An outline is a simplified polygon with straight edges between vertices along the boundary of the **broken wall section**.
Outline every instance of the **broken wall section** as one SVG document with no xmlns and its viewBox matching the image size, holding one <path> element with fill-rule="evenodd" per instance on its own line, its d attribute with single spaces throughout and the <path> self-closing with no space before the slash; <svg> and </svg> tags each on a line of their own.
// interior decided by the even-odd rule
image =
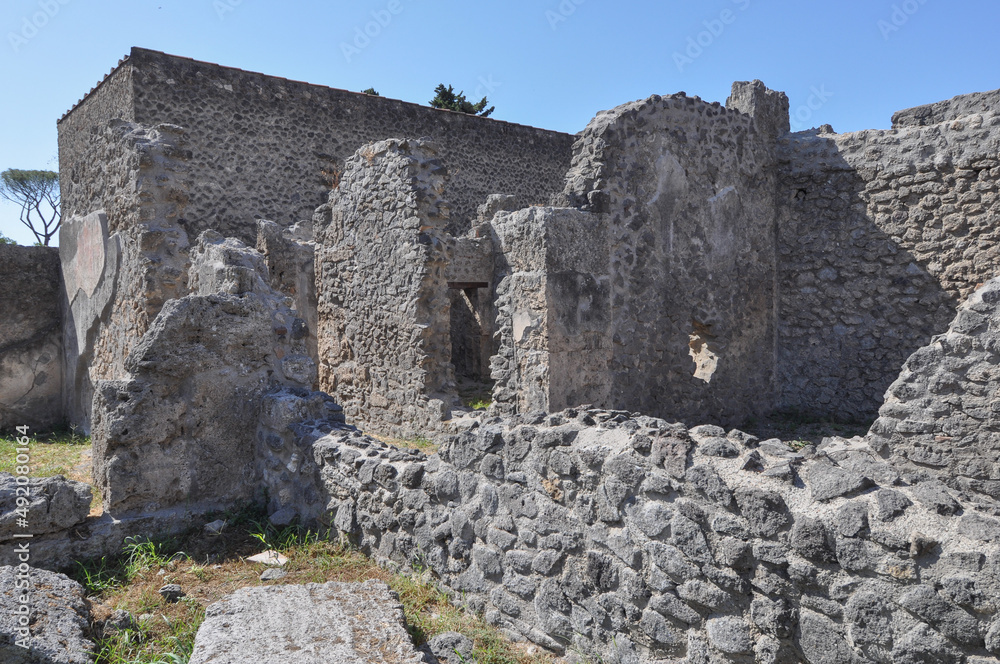
<svg viewBox="0 0 1000 664">
<path fill-rule="evenodd" d="M 65 412 L 70 421 L 89 431 L 90 411 L 95 381 L 126 377 L 125 361 L 167 300 L 185 295 L 188 241 L 183 218 L 190 184 L 186 167 L 191 154 L 185 147 L 184 129 L 168 125 L 146 127 L 115 119 L 91 134 L 82 160 L 68 173 L 74 195 L 64 202 L 59 251 L 66 294 L 64 318 L 65 356 Z"/>
<path fill-rule="evenodd" d="M 780 408 L 812 415 L 850 420 L 872 420 L 905 358 L 947 328 L 958 303 L 995 274 L 1000 250 L 1000 113 L 974 113 L 940 124 L 838 134 L 810 131 L 791 135 L 780 141 L 779 224 L 778 230 L 779 362 Z"/>
<path fill-rule="evenodd" d="M 433 145 L 424 141 L 393 139 L 366 145 L 347 160 L 339 187 L 331 193 L 329 203 L 318 210 L 314 221 L 317 244 L 317 288 L 319 323 L 320 386 L 342 405 L 349 421 L 403 438 L 422 434 L 448 418 L 457 397 L 451 357 L 450 308 L 446 271 L 449 256 L 448 209 L 442 198 L 446 171 Z"/>
<path fill-rule="evenodd" d="M 892 129 L 898 129 L 933 125 L 954 121 L 960 118 L 976 114 L 990 114 L 1000 107 L 1000 89 L 986 92 L 980 92 L 956 96 L 951 99 L 902 110 L 892 114 Z"/>
<path fill-rule="evenodd" d="M 206 510 L 225 508 L 254 497 L 258 478 L 255 454 L 258 419 L 265 393 L 282 385 L 307 390 L 316 380 L 316 370 L 303 341 L 292 333 L 300 319 L 285 305 L 286 297 L 270 288 L 262 255 L 238 241 L 208 230 L 200 236 L 193 251 L 189 286 L 193 294 L 167 302 L 126 360 L 127 379 L 98 382 L 93 408 L 94 478 L 103 495 L 104 510 L 116 516 L 175 508 Z"/>
<path fill-rule="evenodd" d="M 62 403 L 62 336 L 61 281 L 58 250 L 54 248 L 0 245 L 0 369 L 0 431 L 7 431 L 19 426 L 29 426 L 33 431 L 49 430 L 64 423 Z"/>
<path fill-rule="evenodd" d="M 787 126 L 787 100 L 757 83 L 733 85 L 740 112 L 679 94 L 630 103 L 598 115 L 578 138 L 562 202 L 599 216 L 608 231 L 605 253 L 610 284 L 612 357 L 608 365 L 607 407 L 626 408 L 666 417 L 734 424 L 771 410 L 774 404 L 775 288 L 775 176 L 773 149 L 775 135 Z"/>
<path fill-rule="evenodd" d="M 309 356 L 318 364 L 318 318 L 315 279 L 315 246 L 311 221 L 301 222 L 290 228 L 284 228 L 273 222 L 260 219 L 257 223 L 258 233 L 256 247 L 263 257 L 267 267 L 271 287 L 290 298 L 294 309 L 298 314 L 301 325 L 290 332 L 295 338 L 304 340 Z"/>
<path fill-rule="evenodd" d="M 869 443 L 910 473 L 934 476 L 957 489 L 982 494 L 979 500 L 988 500 L 996 511 L 1000 502 L 1000 376 L 1000 278 L 994 278 L 976 292 L 962 305 L 947 331 L 910 356 L 898 377 L 888 389 L 885 401 L 869 434 Z"/>
<path fill-rule="evenodd" d="M 585 403 L 607 403 L 610 399 L 609 364 L 612 358 L 610 284 L 607 256 L 607 230 L 600 216 L 570 208 L 533 207 L 511 212 L 501 211 L 491 220 L 497 249 L 496 301 L 499 351 L 492 359 L 493 401 L 500 413 L 550 412 Z"/>
</svg>

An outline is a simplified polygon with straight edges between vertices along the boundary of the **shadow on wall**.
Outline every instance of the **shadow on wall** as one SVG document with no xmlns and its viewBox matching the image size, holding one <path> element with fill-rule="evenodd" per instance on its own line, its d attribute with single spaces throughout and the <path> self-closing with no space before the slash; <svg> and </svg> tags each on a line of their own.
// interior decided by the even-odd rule
<svg viewBox="0 0 1000 664">
<path fill-rule="evenodd" d="M 824 135 L 814 131 L 789 135 L 779 143 L 778 284 L 779 302 L 777 354 L 779 409 L 843 421 L 874 420 L 885 393 L 906 358 L 935 334 L 943 332 L 954 314 L 956 299 L 929 270 L 929 259 L 920 260 L 905 247 L 922 234 L 910 201 L 896 190 L 888 197 L 880 193 L 896 186 L 911 187 L 908 195 L 919 200 L 942 172 L 918 172 L 914 165 L 898 165 L 894 171 L 858 168 L 847 161 L 833 135 Z"/>
</svg>

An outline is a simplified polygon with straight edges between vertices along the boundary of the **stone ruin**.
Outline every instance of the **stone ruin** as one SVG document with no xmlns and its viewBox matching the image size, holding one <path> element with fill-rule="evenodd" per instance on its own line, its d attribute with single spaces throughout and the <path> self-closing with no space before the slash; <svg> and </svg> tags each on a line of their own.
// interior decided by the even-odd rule
<svg viewBox="0 0 1000 664">
<path fill-rule="evenodd" d="M 758 82 L 736 84 L 725 106 L 682 94 L 655 96 L 600 113 L 575 137 L 135 50 L 59 122 L 64 224 L 58 253 L 10 247 L 0 270 L 35 275 L 19 287 L 0 279 L 4 309 L 19 313 L 0 341 L 0 427 L 67 420 L 93 433 L 95 484 L 102 490 L 104 515 L 86 518 L 89 487 L 56 479 L 38 484 L 35 501 L 53 517 L 36 532 L 33 549 L 49 568 L 117 547 L 127 534 L 176 531 L 191 517 L 266 496 L 268 511 L 347 536 L 379 560 L 421 564 L 495 626 L 558 653 L 622 662 L 990 662 L 1000 655 L 1000 399 L 1000 280 L 996 280 L 1000 167 L 1000 90 L 896 113 L 892 129 L 837 134 L 829 127 L 790 134 L 787 98 Z M 874 423 L 869 435 L 801 447 L 756 438 L 733 427 L 776 412 Z M 362 430 L 400 438 L 429 435 L 443 442 L 437 455 L 391 446 Z M 492 390 L 487 413 L 471 412 L 459 396 L 468 381 Z M 7 516 L 0 518 L 0 541 L 11 541 Z"/>
</svg>

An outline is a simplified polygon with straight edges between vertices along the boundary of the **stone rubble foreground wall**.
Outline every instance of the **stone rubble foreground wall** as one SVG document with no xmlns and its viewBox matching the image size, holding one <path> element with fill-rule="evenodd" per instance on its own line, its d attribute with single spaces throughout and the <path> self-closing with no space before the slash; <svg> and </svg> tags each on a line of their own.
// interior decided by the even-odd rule
<svg viewBox="0 0 1000 664">
<path fill-rule="evenodd" d="M 128 58 L 59 122 L 60 171 L 63 176 L 87 167 L 79 138 L 115 118 L 151 125 L 169 123 L 185 127 L 193 154 L 189 167 L 192 179 L 187 215 L 190 237 L 210 228 L 252 244 L 255 219 L 269 219 L 285 227 L 310 218 L 314 209 L 324 203 L 346 160 L 363 144 L 400 136 L 433 137 L 455 173 L 446 196 L 452 203 L 454 232 L 464 231 L 475 217 L 476 208 L 489 194 L 501 191 L 517 195 L 521 206 L 545 202 L 562 187 L 562 178 L 569 164 L 573 136 L 555 132 L 260 74 L 134 47 Z M 78 208 L 76 187 L 64 190 L 64 205 Z M 89 178 L 73 180 L 87 186 Z"/>
<path fill-rule="evenodd" d="M 1000 117 L 995 108 L 974 113 L 959 103 L 946 113 L 928 116 L 944 123 L 842 134 L 815 131 L 793 134 L 779 140 L 778 229 L 778 363 L 779 407 L 789 410 L 850 420 L 873 419 L 896 370 L 909 355 L 946 329 L 958 303 L 995 274 L 1000 248 Z M 970 112 L 959 120 L 951 115 Z"/>
<path fill-rule="evenodd" d="M 71 171 L 73 196 L 64 200 L 59 252 L 66 296 L 63 324 L 65 344 L 65 413 L 70 422 L 89 432 L 94 385 L 99 380 L 122 379 L 126 374 L 125 361 L 166 301 L 186 295 L 188 237 L 181 220 L 187 200 L 187 162 L 190 155 L 186 148 L 183 129 L 167 125 L 148 127 L 114 120 L 90 134 L 80 164 Z"/>
<path fill-rule="evenodd" d="M 318 210 L 314 223 L 317 242 L 320 387 L 335 397 L 351 420 L 395 435 L 410 437 L 435 428 L 448 417 L 457 395 L 451 360 L 450 309 L 446 271 L 453 238 L 445 232 L 449 211 L 442 198 L 446 171 L 432 143 L 393 139 L 364 146 L 348 160 L 339 186 L 330 194 L 330 202 Z"/>
<path fill-rule="evenodd" d="M 892 383 L 869 435 L 872 446 L 891 457 L 898 466 L 939 479 L 954 489 L 981 494 L 980 499 L 1000 505 L 1000 278 L 994 278 L 974 293 L 962 306 L 948 330 L 909 357 L 896 381 Z"/>
<path fill-rule="evenodd" d="M 583 654 L 619 662 L 762 662 L 832 664 L 946 661 L 985 664 L 1000 654 L 1000 551 L 988 544 L 1000 536 L 998 510 L 978 505 L 933 479 L 898 472 L 861 439 L 834 439 L 796 451 L 778 439 L 761 442 L 741 432 L 706 426 L 692 428 L 618 411 L 568 410 L 558 414 L 491 420 L 448 441 L 434 457 L 393 448 L 360 433 L 303 421 L 294 440 L 272 459 L 276 468 L 293 454 L 305 460 L 293 474 L 268 480 L 272 496 L 287 484 L 315 499 L 297 506 L 304 522 L 331 525 L 379 559 L 424 566 L 492 624 L 558 652 Z"/>
<path fill-rule="evenodd" d="M 192 295 L 168 301 L 126 360 L 127 379 L 99 382 L 93 403 L 94 479 L 102 493 L 104 510 L 114 515 L 151 512 L 168 508 L 227 507 L 255 495 L 254 439 L 262 397 L 270 388 L 285 385 L 307 389 L 316 382 L 316 368 L 305 347 L 305 324 L 286 304 L 286 298 L 268 286 L 268 272 L 261 254 L 236 240 L 208 231 L 201 235 L 193 251 L 189 285 Z"/>
<path fill-rule="evenodd" d="M 27 426 L 34 430 L 49 430 L 63 424 L 62 407 L 63 374 L 62 369 L 62 320 L 60 303 L 61 279 L 57 249 L 51 248 L 0 245 L 0 306 L 2 318 L 0 325 L 0 431 L 8 431 L 20 426 Z"/>
</svg>

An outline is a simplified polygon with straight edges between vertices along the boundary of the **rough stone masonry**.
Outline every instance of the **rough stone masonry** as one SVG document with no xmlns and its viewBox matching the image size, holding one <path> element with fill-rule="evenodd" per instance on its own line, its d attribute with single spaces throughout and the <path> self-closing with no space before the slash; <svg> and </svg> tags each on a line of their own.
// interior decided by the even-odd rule
<svg viewBox="0 0 1000 664">
<path fill-rule="evenodd" d="M 448 416 L 457 397 L 450 378 L 493 382 L 496 404 L 510 411 L 540 407 L 556 410 L 583 402 L 729 426 L 779 410 L 846 420 L 872 420 L 903 360 L 946 327 L 961 299 L 994 275 L 1000 133 L 994 93 L 982 93 L 899 113 L 893 130 L 835 134 L 829 128 L 789 134 L 787 98 L 758 82 L 737 83 L 725 106 L 682 95 L 657 96 L 602 112 L 575 137 L 279 79 L 135 48 L 131 55 L 59 122 L 66 219 L 63 260 L 68 306 L 64 312 L 63 417 L 87 429 L 94 381 L 126 379 L 124 361 L 166 301 L 184 296 L 191 238 L 208 227 L 252 243 L 260 220 L 296 228 L 294 259 L 276 228 L 263 241 L 274 287 L 292 297 L 308 329 L 307 347 L 327 389 L 370 428 L 407 436 Z M 420 289 L 384 283 L 375 267 L 378 209 L 391 216 L 413 186 L 434 191 L 438 213 L 414 211 L 418 237 L 431 225 L 441 248 Z M 420 369 L 394 375 L 364 343 L 354 350 L 334 331 L 372 333 L 415 304 L 432 324 L 425 329 Z M 388 139 L 411 145 L 429 136 L 440 182 L 412 183 L 373 147 Z M 329 212 L 321 212 L 315 238 L 306 237 L 313 208 L 324 201 L 362 241 L 349 244 L 327 232 Z M 536 230 L 523 241 L 546 247 L 534 264 L 516 255 L 522 223 Z M 336 307 L 321 298 L 345 287 L 338 279 L 368 284 Z M 474 212 L 492 194 L 508 194 L 503 204 Z M 402 395 L 411 424 L 385 398 Z M 544 301 L 523 290 L 544 287 Z M 362 291 L 385 290 L 371 303 Z M 351 189 L 378 182 L 379 192 Z M 315 274 L 316 302 L 308 291 Z"/>
<path fill-rule="evenodd" d="M 1000 551 L 992 544 L 1000 534 L 1000 507 L 919 472 L 902 471 L 886 461 L 862 438 L 834 438 L 796 450 L 778 439 L 762 441 L 738 431 L 709 426 L 687 427 L 621 411 L 573 409 L 557 413 L 490 419 L 447 442 L 436 456 L 398 450 L 359 432 L 303 420 L 293 441 L 269 453 L 277 470 L 265 480 L 272 496 L 293 487 L 299 498 L 280 507 L 295 509 L 306 523 L 331 526 L 380 560 L 426 566 L 471 608 L 502 629 L 557 652 L 623 662 L 765 662 L 831 664 L 866 662 L 990 662 L 1000 653 Z M 283 471 L 292 456 L 304 460 L 291 476 Z"/>
<path fill-rule="evenodd" d="M 576 138 L 331 90 L 138 50 L 60 122 L 61 172 L 67 208 L 60 248 L 63 287 L 40 260 L 39 315 L 20 319 L 0 361 L 46 399 L 62 388 L 64 417 L 93 429 L 95 474 L 108 514 L 102 523 L 81 514 L 84 493 L 62 480 L 51 482 L 47 504 L 64 506 L 35 543 L 53 566 L 81 548 L 68 531 L 92 533 L 109 552 L 125 531 L 175 526 L 199 512 L 269 495 L 268 509 L 341 532 L 381 559 L 422 565 L 507 633 L 557 650 L 624 662 L 983 662 L 1000 656 L 1000 522 L 995 370 L 1000 143 L 999 92 L 983 93 L 897 114 L 892 130 L 837 135 L 829 127 L 789 134 L 786 97 L 757 82 L 736 84 L 726 107 L 681 94 L 653 96 L 600 113 Z M 731 426 L 780 409 L 847 419 L 872 419 L 895 378 L 870 436 L 795 449 L 779 440 L 758 441 Z M 457 368 L 470 369 L 477 342 L 490 356 L 494 407 L 487 417 L 458 421 Z M 397 435 L 461 429 L 433 456 L 387 446 L 344 423 Z M 50 372 L 21 348 L 60 349 L 63 370 Z M 4 417 L 17 419 L 38 406 L 3 394 Z M 378 110 L 378 122 L 350 123 L 358 109 Z M 315 117 L 331 120 L 329 133 L 308 135 Z M 3 291 L 4 311 L 32 294 Z M 51 324 L 61 299 L 62 341 Z"/>
</svg>

